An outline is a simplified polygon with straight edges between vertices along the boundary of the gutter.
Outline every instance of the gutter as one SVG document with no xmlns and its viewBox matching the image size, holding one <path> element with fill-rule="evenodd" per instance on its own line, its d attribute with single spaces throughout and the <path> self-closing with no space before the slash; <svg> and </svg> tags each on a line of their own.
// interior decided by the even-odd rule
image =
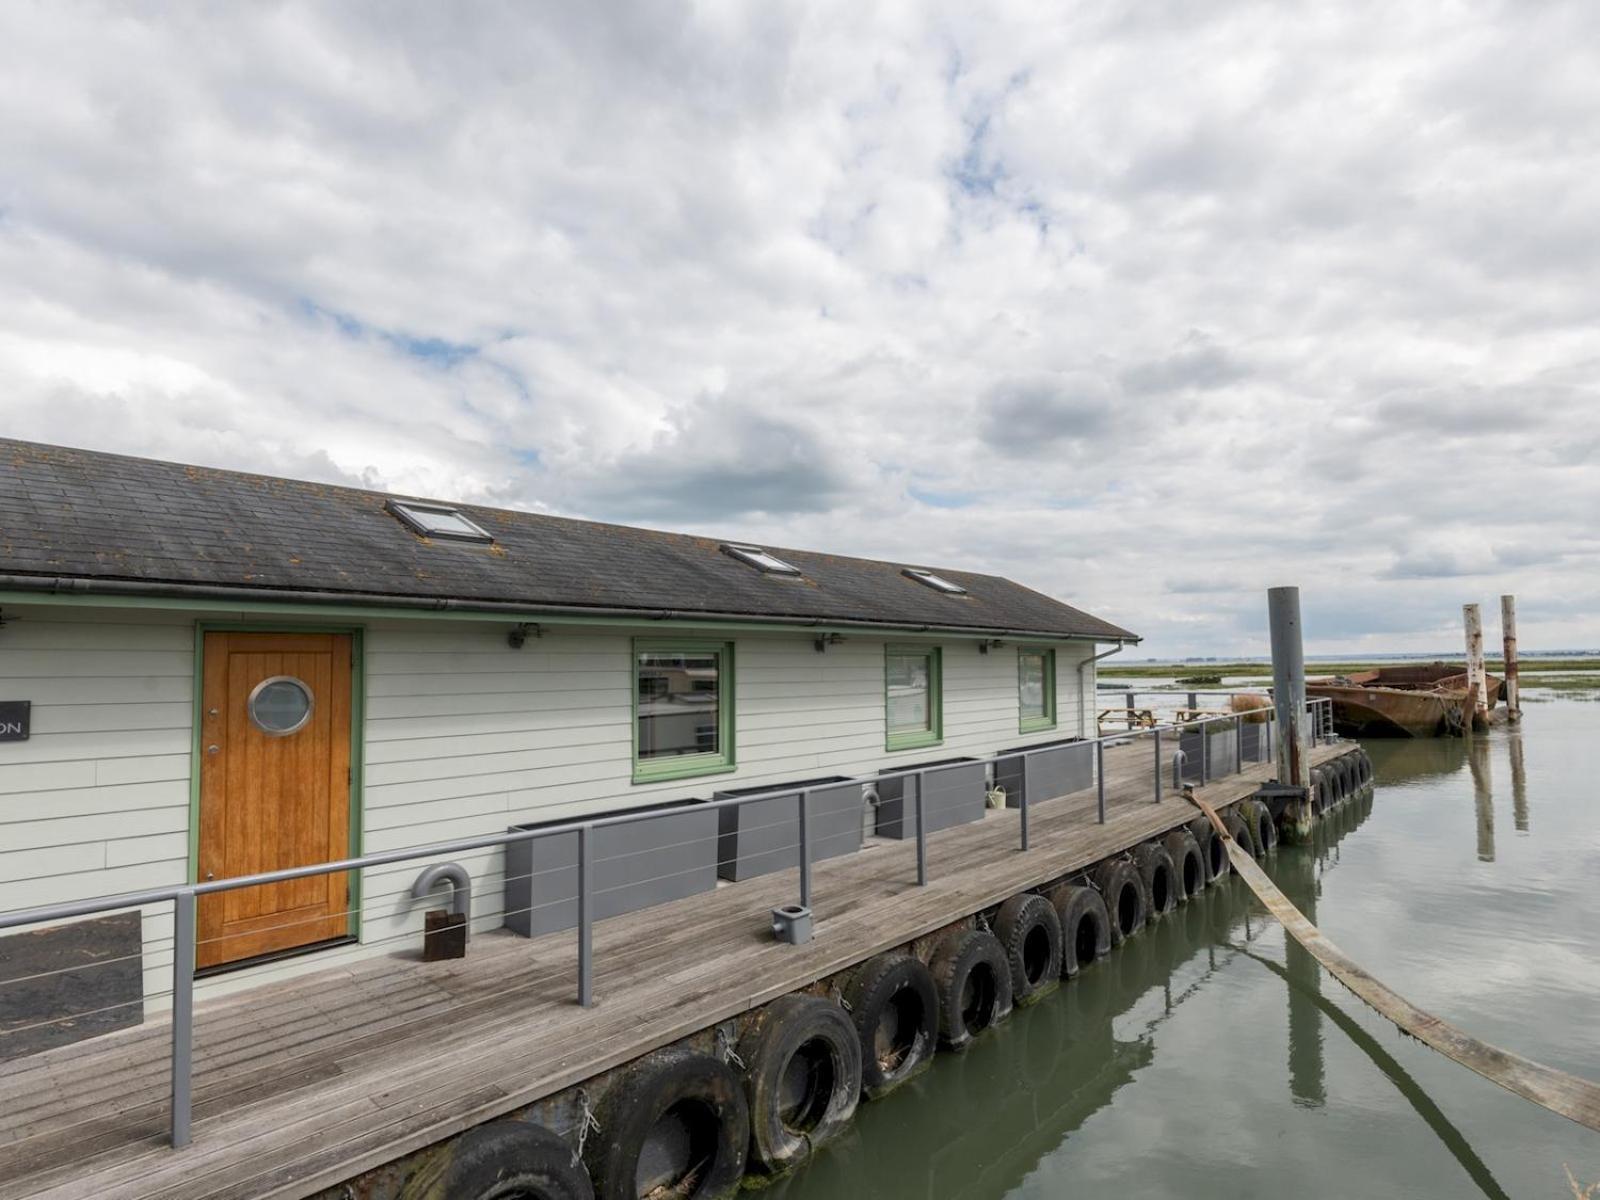
<svg viewBox="0 0 1600 1200">
<path fill-rule="evenodd" d="M 1080 737 L 1088 738 L 1090 735 L 1087 731 L 1087 711 L 1082 705 L 1082 698 L 1084 694 L 1084 669 L 1124 650 L 1125 643 L 1120 641 L 1112 649 L 1085 659 L 1078 664 L 1078 690 L 1080 698 Z M 1094 736 L 1098 736 L 1098 727 Z"/>
<path fill-rule="evenodd" d="M 852 618 L 811 617 L 560 604 L 522 604 L 509 602 L 243 586 L 155 583 L 139 580 L 0 574 L 0 590 L 75 597 L 117 597 L 202 600 L 223 603 L 248 602 L 378 608 L 420 615 L 430 613 L 496 616 L 521 620 L 546 615 L 568 618 L 621 618 L 649 622 L 682 621 L 728 624 L 772 624 L 802 628 L 840 628 L 906 632 L 1020 636 L 1062 641 L 1116 641 L 1119 650 L 1126 641 L 1139 642 L 1135 636 L 1118 637 L 1090 634 L 1067 634 L 1053 630 L 1006 629 L 950 624 L 907 624 Z"/>
</svg>

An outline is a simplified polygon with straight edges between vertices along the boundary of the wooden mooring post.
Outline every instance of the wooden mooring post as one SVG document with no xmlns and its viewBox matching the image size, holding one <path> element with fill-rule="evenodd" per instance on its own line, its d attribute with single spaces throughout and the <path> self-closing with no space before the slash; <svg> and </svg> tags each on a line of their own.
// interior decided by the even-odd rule
<svg viewBox="0 0 1600 1200">
<path fill-rule="evenodd" d="M 1471 603 L 1463 606 L 1468 675 L 1468 686 L 1472 709 L 1470 719 L 1472 726 L 1481 726 L 1487 719 L 1487 679 L 1484 658 L 1481 612 L 1478 604 Z"/>
<path fill-rule="evenodd" d="M 1508 720 L 1515 721 L 1520 719 L 1515 596 L 1508 594 L 1500 597 L 1504 664 L 1504 694 Z"/>
</svg>

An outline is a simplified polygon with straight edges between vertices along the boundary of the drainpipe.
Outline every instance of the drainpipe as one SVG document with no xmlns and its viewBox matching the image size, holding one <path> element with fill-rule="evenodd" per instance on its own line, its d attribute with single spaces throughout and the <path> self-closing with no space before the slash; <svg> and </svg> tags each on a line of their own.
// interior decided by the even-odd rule
<svg viewBox="0 0 1600 1200">
<path fill-rule="evenodd" d="M 1092 703 L 1086 707 L 1084 699 L 1085 689 L 1084 671 L 1086 667 L 1096 664 L 1102 660 L 1121 652 L 1125 647 L 1124 643 L 1118 642 L 1112 649 L 1090 657 L 1080 662 L 1077 668 L 1078 673 L 1079 715 L 1080 739 L 1091 736 L 1087 729 L 1088 711 L 1093 708 Z M 1094 735 L 1099 735 L 1097 726 Z"/>
</svg>

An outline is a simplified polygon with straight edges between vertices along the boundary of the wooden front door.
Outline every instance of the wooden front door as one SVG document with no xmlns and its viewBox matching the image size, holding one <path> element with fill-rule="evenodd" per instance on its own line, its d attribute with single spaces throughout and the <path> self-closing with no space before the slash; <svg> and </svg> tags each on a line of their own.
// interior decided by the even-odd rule
<svg viewBox="0 0 1600 1200">
<path fill-rule="evenodd" d="M 254 632 L 207 632 L 203 640 L 199 880 L 221 879 L 341 859 L 350 856 L 351 635 Z M 351 930 L 349 874 L 339 873 L 203 896 L 198 907 L 197 967 L 208 967 L 346 937 Z"/>
</svg>

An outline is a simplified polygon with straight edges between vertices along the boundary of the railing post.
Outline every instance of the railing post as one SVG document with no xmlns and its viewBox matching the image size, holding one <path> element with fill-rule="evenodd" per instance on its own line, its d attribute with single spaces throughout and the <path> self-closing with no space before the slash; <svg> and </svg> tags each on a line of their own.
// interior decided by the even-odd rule
<svg viewBox="0 0 1600 1200">
<path fill-rule="evenodd" d="M 917 860 L 918 886 L 925 886 L 928 880 L 927 867 L 924 792 L 924 772 L 918 772 L 915 776 L 915 795 L 914 808 L 917 830 Z"/>
<path fill-rule="evenodd" d="M 810 789 L 801 789 L 798 800 L 799 849 L 800 860 L 799 865 L 800 906 L 805 909 L 811 907 L 811 868 L 809 806 Z"/>
<path fill-rule="evenodd" d="M 1201 737 L 1200 758 L 1200 786 L 1205 786 L 1208 781 L 1209 759 L 1209 722 L 1201 721 L 1199 727 Z"/>
<path fill-rule="evenodd" d="M 1242 733 L 1243 725 L 1242 716 L 1236 715 L 1234 719 L 1235 731 L 1235 773 L 1242 773 L 1245 769 L 1242 754 Z"/>
<path fill-rule="evenodd" d="M 1162 774 L 1161 732 L 1159 725 L 1154 731 L 1154 803 L 1158 805 L 1162 802 L 1163 783 Z"/>
<path fill-rule="evenodd" d="M 193 891 L 182 891 L 174 899 L 174 976 L 171 1039 L 171 1143 L 176 1148 L 188 1145 L 191 1139 L 193 1028 L 193 996 L 196 953 L 196 898 Z"/>
<path fill-rule="evenodd" d="M 578 908 L 579 943 L 578 964 L 580 1006 L 589 1007 L 593 1005 L 592 984 L 592 928 L 593 922 L 592 899 L 593 880 L 592 845 L 593 826 L 586 824 L 578 829 L 579 848 L 578 865 Z"/>
<path fill-rule="evenodd" d="M 1097 806 L 1097 819 L 1099 823 L 1104 824 L 1106 820 L 1106 789 L 1104 771 L 1104 742 L 1097 740 L 1095 744 L 1096 748 Z"/>
<path fill-rule="evenodd" d="M 1191 712 L 1197 711 L 1198 707 L 1198 693 L 1192 691 L 1187 693 L 1187 700 L 1188 706 Z"/>
<path fill-rule="evenodd" d="M 1032 759 L 1026 756 L 1023 760 L 1023 784 L 1019 803 L 1020 819 L 1020 849 L 1026 852 L 1029 848 L 1029 765 Z"/>
</svg>

